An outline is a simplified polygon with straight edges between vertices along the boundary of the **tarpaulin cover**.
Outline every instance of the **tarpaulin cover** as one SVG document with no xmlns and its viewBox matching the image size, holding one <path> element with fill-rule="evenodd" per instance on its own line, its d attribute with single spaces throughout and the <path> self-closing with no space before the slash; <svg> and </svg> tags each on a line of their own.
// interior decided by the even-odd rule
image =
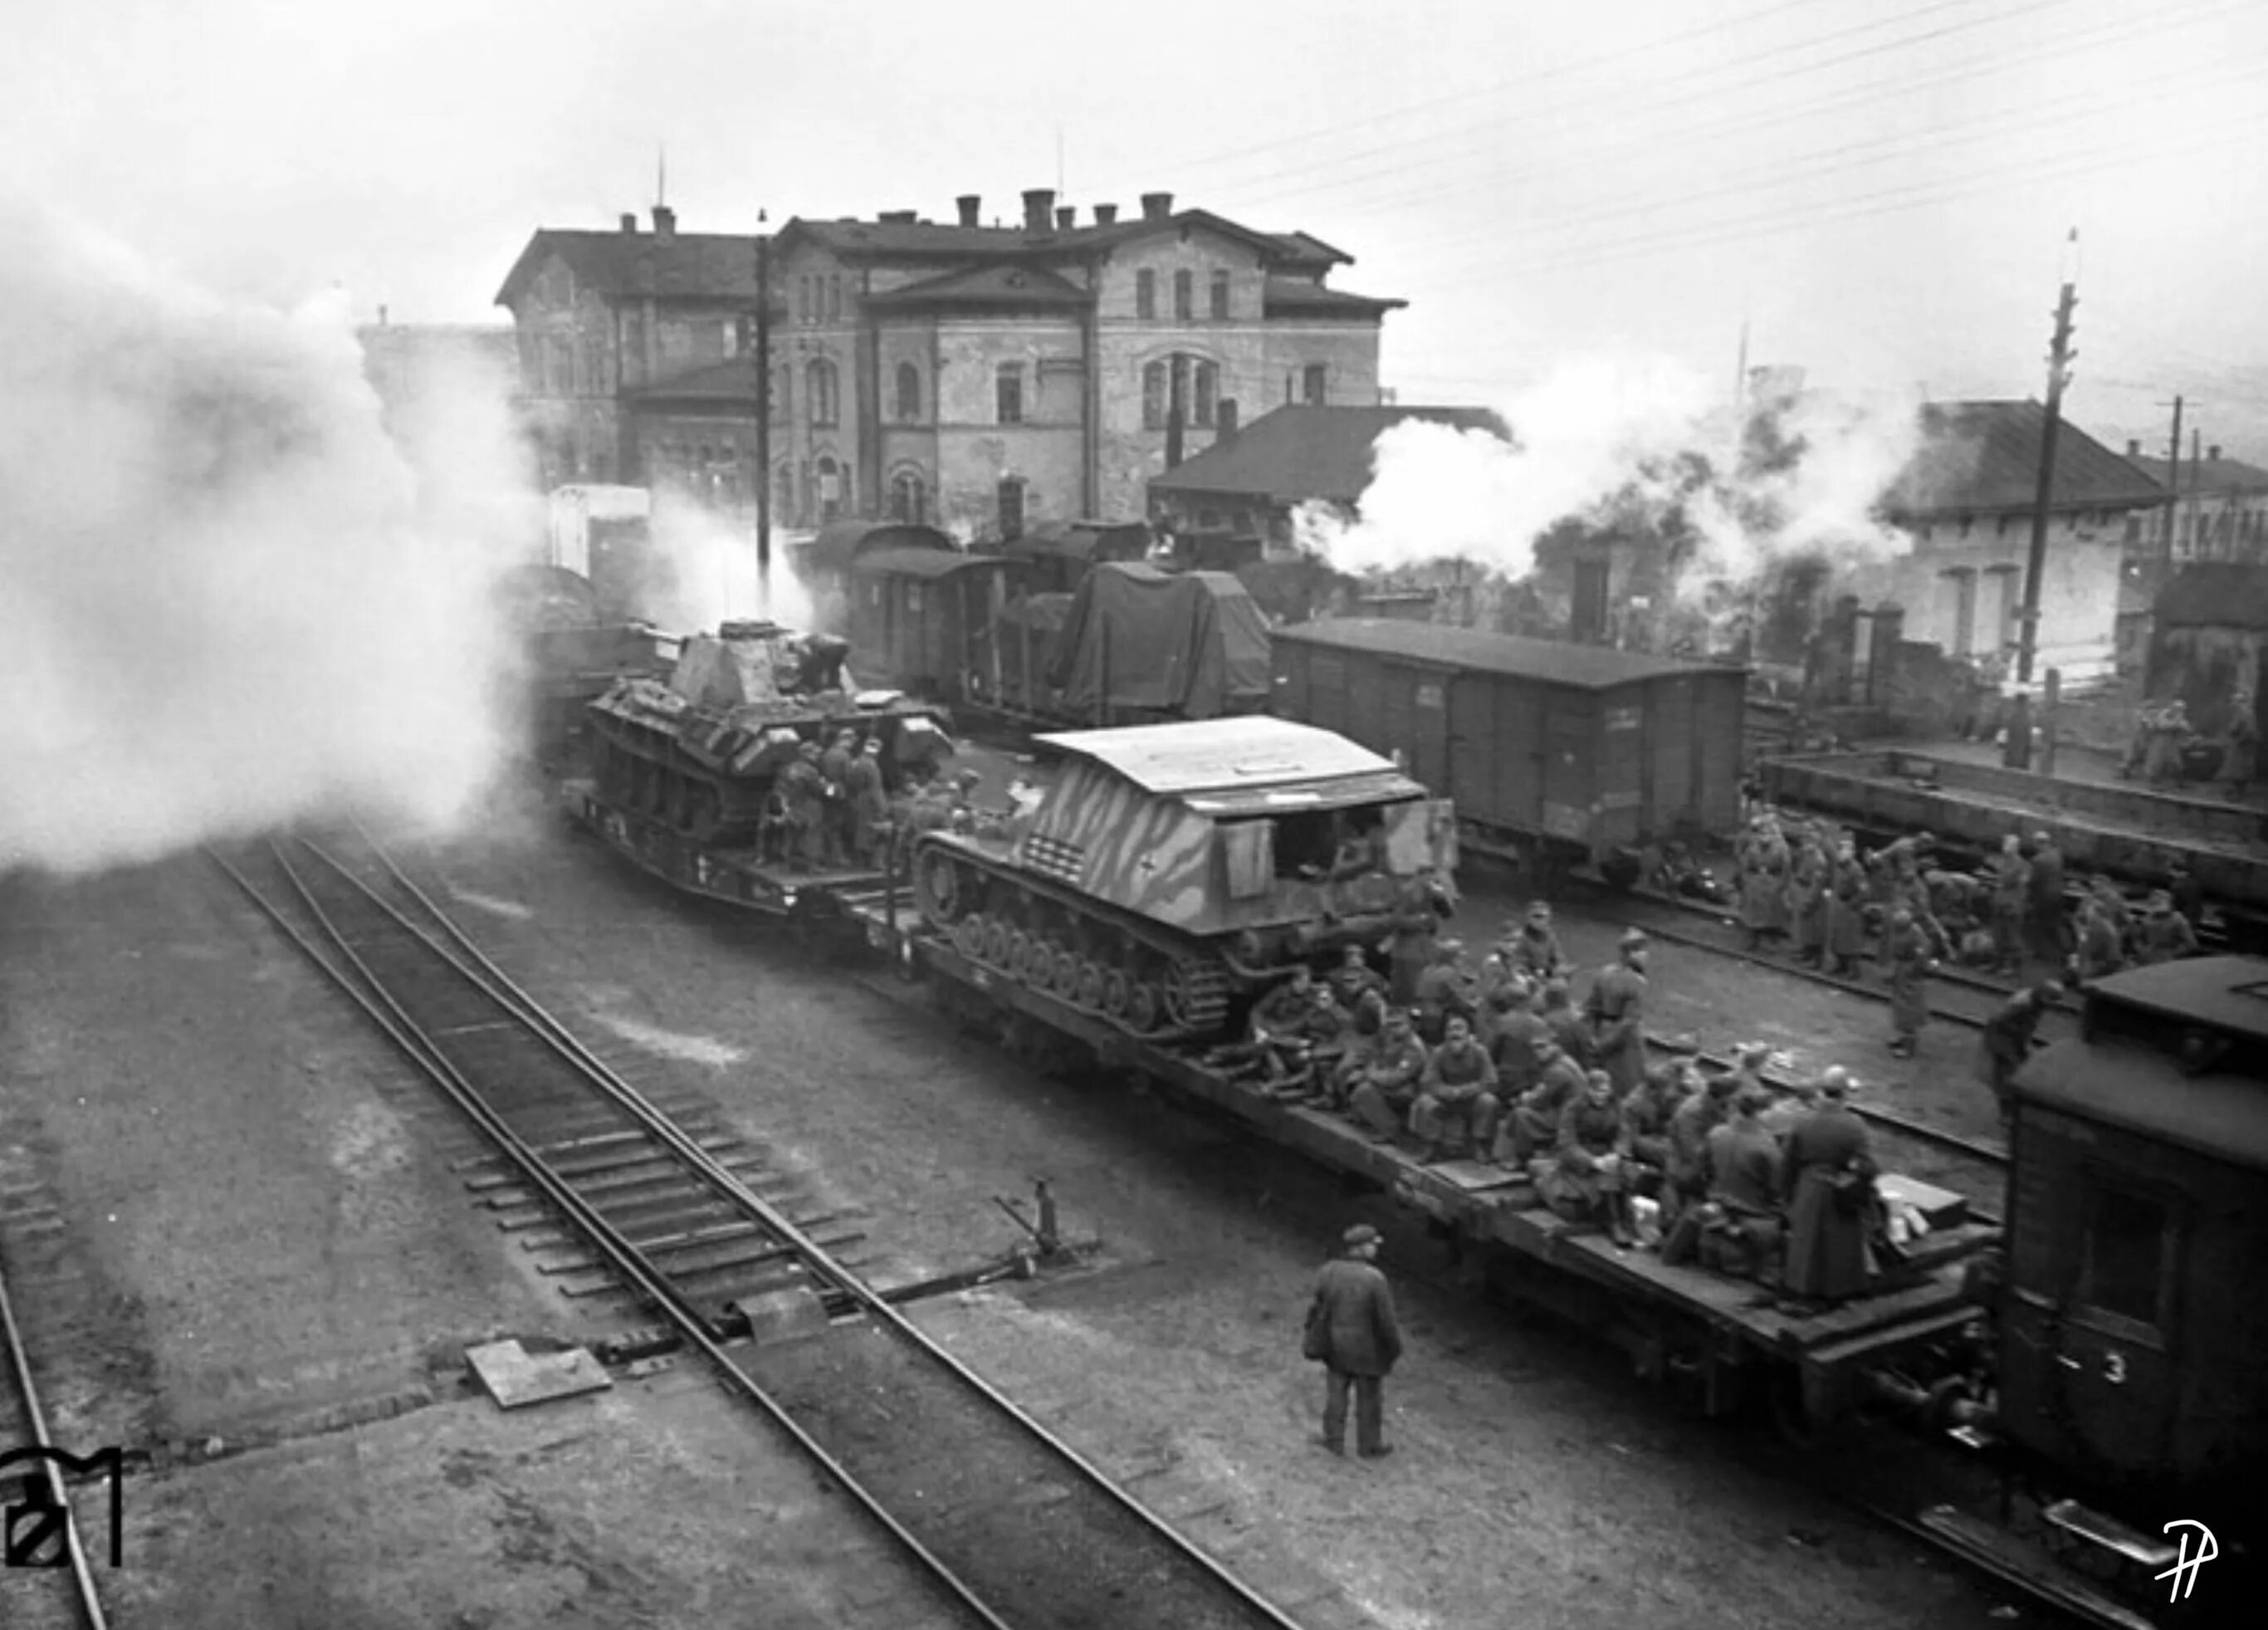
<svg viewBox="0 0 2268 1630">
<path fill-rule="evenodd" d="M 1138 563 L 1098 564 L 1082 581 L 1071 601 L 1048 677 L 1070 711 L 1085 712 L 1096 706 L 1149 710 L 1190 719 L 1210 719 L 1263 707 L 1270 696 L 1270 638 L 1264 617 L 1243 585 L 1230 573 L 1172 572 Z"/>
</svg>

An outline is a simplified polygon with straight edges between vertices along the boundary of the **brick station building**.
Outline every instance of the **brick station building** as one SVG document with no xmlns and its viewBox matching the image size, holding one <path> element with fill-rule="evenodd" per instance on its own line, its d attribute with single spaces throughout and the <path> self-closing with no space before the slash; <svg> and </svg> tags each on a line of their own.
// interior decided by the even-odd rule
<svg viewBox="0 0 2268 1630">
<path fill-rule="evenodd" d="M 1352 257 L 1304 233 L 1262 232 L 1150 193 L 1131 219 L 1101 203 L 1084 222 L 1041 188 L 1026 193 L 1017 225 L 983 224 L 981 196 L 963 195 L 950 225 L 899 210 L 865 219 L 789 221 L 772 241 L 771 458 L 775 514 L 783 525 L 814 526 L 834 518 L 893 515 L 943 524 L 969 537 L 1001 537 L 1041 520 L 1141 518 L 1146 483 L 1166 469 L 1169 451 L 1194 456 L 1226 425 L 1280 403 L 1375 405 L 1383 314 L 1404 304 L 1329 287 L 1329 274 Z M 756 291 L 754 237 L 678 232 L 672 211 L 658 206 L 650 233 L 625 215 L 615 232 L 537 231 L 497 293 L 518 330 L 524 389 L 550 483 L 578 480 L 679 487 L 735 510 L 753 501 L 755 387 L 749 330 Z"/>
</svg>

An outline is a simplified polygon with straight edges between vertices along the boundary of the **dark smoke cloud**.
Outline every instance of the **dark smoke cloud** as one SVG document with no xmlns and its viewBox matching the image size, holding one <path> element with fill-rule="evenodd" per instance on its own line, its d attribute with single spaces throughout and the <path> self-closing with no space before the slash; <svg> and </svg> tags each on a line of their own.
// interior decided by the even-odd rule
<svg viewBox="0 0 2268 1630">
<path fill-rule="evenodd" d="M 209 837 L 254 831 L 304 814 L 350 810 L 379 821 L 443 825 L 467 808 L 499 759 L 498 679 L 510 653 L 486 598 L 496 573 L 540 531 L 497 382 L 475 377 L 429 378 L 388 435 L 339 297 L 288 313 L 225 300 L 168 277 L 116 243 L 19 203 L 0 205 L 0 869 L 26 864 L 70 872 L 151 858 Z"/>
</svg>

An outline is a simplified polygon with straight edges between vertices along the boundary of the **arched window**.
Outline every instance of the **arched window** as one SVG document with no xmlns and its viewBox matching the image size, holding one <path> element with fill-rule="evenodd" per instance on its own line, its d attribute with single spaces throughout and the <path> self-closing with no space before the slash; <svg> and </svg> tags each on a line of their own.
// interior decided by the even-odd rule
<svg viewBox="0 0 2268 1630">
<path fill-rule="evenodd" d="M 1212 426 L 1216 421 L 1216 407 L 1219 392 L 1219 370 L 1217 365 L 1209 361 L 1199 360 L 1194 365 L 1191 404 L 1191 420 L 1197 426 Z"/>
<path fill-rule="evenodd" d="M 900 522 L 917 524 L 924 522 L 926 501 L 925 483 L 919 473 L 903 470 L 894 477 L 892 484 L 892 514 Z"/>
<path fill-rule="evenodd" d="M 847 496 L 840 466 L 831 455 L 821 455 L 816 461 L 814 468 L 819 503 L 819 517 L 822 525 L 837 520 L 845 513 Z"/>
<path fill-rule="evenodd" d="M 810 423 L 815 426 L 833 426 L 839 421 L 836 370 L 832 362 L 825 358 L 815 358 L 807 365 L 806 384 L 807 413 Z"/>
<path fill-rule="evenodd" d="M 1154 319 L 1156 315 L 1157 294 L 1155 270 L 1145 269 L 1138 271 L 1136 280 L 1136 316 L 1140 319 Z"/>
<path fill-rule="evenodd" d="M 1144 367 L 1142 379 L 1143 428 L 1148 431 L 1162 430 L 1167 419 L 1168 380 L 1167 365 L 1162 361 L 1153 361 Z"/>
<path fill-rule="evenodd" d="M 1228 272 L 1224 269 L 1217 269 L 1211 273 L 1210 282 L 1210 316 L 1216 321 L 1227 321 L 1230 315 L 1230 281 Z"/>
<path fill-rule="evenodd" d="M 921 382 L 919 371 L 911 362 L 900 364 L 896 371 L 896 417 L 901 423 L 918 423 L 922 418 Z"/>
<path fill-rule="evenodd" d="M 1174 277 L 1174 314 L 1176 321 L 1186 321 L 1193 320 L 1193 275 L 1189 270 L 1184 269 L 1175 271 Z"/>
</svg>

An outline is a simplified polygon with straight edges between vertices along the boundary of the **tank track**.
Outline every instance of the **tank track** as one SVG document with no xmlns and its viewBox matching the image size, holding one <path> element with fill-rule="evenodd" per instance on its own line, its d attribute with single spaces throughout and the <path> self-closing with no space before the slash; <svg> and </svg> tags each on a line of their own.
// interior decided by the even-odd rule
<svg viewBox="0 0 2268 1630">
<path fill-rule="evenodd" d="M 960 845 L 926 834 L 912 852 L 913 891 L 926 923 L 969 960 L 1148 1042 L 1219 1039 L 1227 1019 L 1235 981 L 1219 952 Z"/>
</svg>

